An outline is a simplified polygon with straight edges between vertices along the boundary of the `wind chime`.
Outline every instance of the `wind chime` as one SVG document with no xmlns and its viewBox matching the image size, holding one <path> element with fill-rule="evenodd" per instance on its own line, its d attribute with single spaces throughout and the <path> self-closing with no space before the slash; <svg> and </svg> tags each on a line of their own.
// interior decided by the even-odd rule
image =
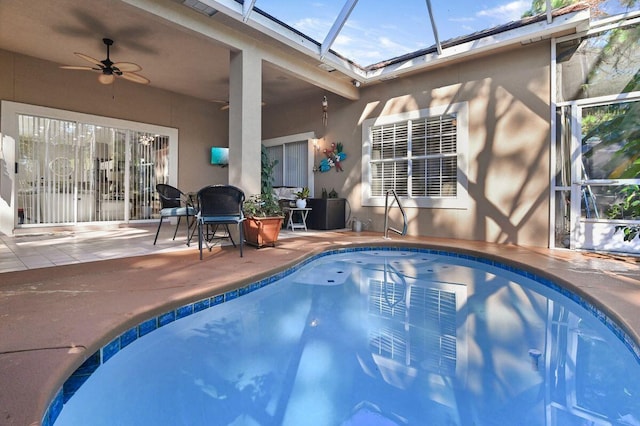
<svg viewBox="0 0 640 426">
<path fill-rule="evenodd" d="M 322 121 L 324 126 L 326 127 L 328 122 L 328 101 L 326 96 L 324 96 L 322 102 Z"/>
<path fill-rule="evenodd" d="M 343 171 L 341 163 L 347 157 L 343 150 L 343 143 L 332 143 L 330 149 L 324 149 L 323 152 L 326 158 L 322 159 L 318 167 L 313 169 L 322 172 L 326 172 L 333 168 L 338 172 Z M 324 126 L 326 127 L 328 122 L 328 101 L 326 96 L 323 96 L 322 105 L 322 121 Z"/>
</svg>

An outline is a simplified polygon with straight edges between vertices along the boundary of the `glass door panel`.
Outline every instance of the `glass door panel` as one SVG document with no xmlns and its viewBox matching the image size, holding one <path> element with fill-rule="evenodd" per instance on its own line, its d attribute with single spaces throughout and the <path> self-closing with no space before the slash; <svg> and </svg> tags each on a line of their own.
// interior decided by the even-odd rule
<svg viewBox="0 0 640 426">
<path fill-rule="evenodd" d="M 618 206 L 640 180 L 640 123 L 638 119 L 640 112 L 640 101 L 624 102 L 582 108 L 581 134 L 581 154 L 582 158 L 581 171 L 581 219 L 623 219 L 640 220 L 640 208 L 637 213 L 628 210 L 620 212 Z"/>
<path fill-rule="evenodd" d="M 82 166 L 82 161 L 76 141 L 76 123 L 67 121 L 21 115 L 18 120 L 20 130 L 18 160 L 18 221 L 24 224 L 57 223 L 72 223 L 76 221 L 76 201 L 78 193 L 77 178 Z"/>
<path fill-rule="evenodd" d="M 580 135 L 575 176 L 577 180 L 573 186 L 573 216 L 577 225 L 575 235 L 575 248 L 596 249 L 609 251 L 640 252 L 640 241 L 622 242 L 623 232 L 616 232 L 616 227 L 628 225 L 640 224 L 640 195 L 637 188 L 640 183 L 640 123 L 637 118 L 640 112 L 640 100 L 612 102 L 606 104 L 578 107 L 577 109 L 580 120 Z"/>
<path fill-rule="evenodd" d="M 169 183 L 169 137 L 141 132 L 132 132 L 131 145 L 130 179 L 131 219 L 148 219 L 155 216 L 160 211 L 160 203 L 155 188 L 158 183 Z"/>
<path fill-rule="evenodd" d="M 133 219 L 149 219 L 157 215 L 159 208 L 155 187 L 156 183 L 169 183 L 169 136 L 165 136 L 105 126 L 26 115 L 19 115 L 19 143 L 17 156 L 18 170 L 17 196 L 18 206 L 18 225 L 57 224 L 72 224 L 86 222 L 127 221 Z"/>
</svg>

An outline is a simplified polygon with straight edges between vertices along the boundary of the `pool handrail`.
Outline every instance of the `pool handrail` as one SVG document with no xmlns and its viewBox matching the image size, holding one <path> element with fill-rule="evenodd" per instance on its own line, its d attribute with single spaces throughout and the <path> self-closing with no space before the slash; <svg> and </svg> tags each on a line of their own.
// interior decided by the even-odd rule
<svg viewBox="0 0 640 426">
<path fill-rule="evenodd" d="M 408 224 L 407 216 L 396 192 L 393 188 L 392 190 L 387 190 L 385 200 L 385 208 L 384 231 L 384 239 L 389 239 L 388 235 L 388 231 L 390 230 L 398 234 L 403 236 L 407 234 L 407 230 Z M 388 225 L 389 219 L 389 209 L 393 206 L 393 202 L 397 203 L 403 217 L 403 230 L 401 231 L 395 228 Z M 390 205 L 389 201 L 389 195 L 393 195 L 394 199 L 392 201 Z"/>
</svg>

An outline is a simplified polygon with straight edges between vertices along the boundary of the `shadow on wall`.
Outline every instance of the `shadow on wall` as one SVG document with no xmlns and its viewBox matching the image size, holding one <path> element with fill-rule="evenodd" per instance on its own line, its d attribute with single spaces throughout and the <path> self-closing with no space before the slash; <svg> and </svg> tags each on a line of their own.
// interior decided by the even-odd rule
<svg viewBox="0 0 640 426">
<path fill-rule="evenodd" d="M 548 118 L 543 115 L 549 109 L 529 87 L 499 84 L 488 76 L 479 80 L 459 85 L 452 85 L 422 92 L 424 97 L 408 95 L 391 98 L 386 101 L 372 100 L 366 104 L 359 118 L 359 127 L 363 120 L 381 115 L 394 114 L 428 108 L 446 102 L 450 104 L 468 101 L 470 106 L 468 176 L 469 208 L 465 210 L 435 209 L 408 209 L 410 234 L 429 235 L 505 243 L 548 246 L 548 204 L 549 200 L 548 155 Z M 350 184 L 344 187 L 351 192 L 350 201 L 354 206 L 353 215 L 372 218 L 375 231 L 383 231 L 384 208 L 360 208 L 360 166 L 356 172 L 349 175 Z M 401 220 L 400 214 L 392 211 L 391 220 Z M 352 134 L 352 141 L 359 139 L 358 128 Z M 540 126 L 534 127 L 539 120 Z"/>
<path fill-rule="evenodd" d="M 499 90 L 504 90 L 505 86 L 496 84 L 492 81 L 487 99 L 486 114 L 484 121 L 485 139 L 477 156 L 477 180 L 469 179 L 469 195 L 476 203 L 478 213 L 474 222 L 473 239 L 502 243 L 521 243 L 520 233 L 526 226 L 528 239 L 537 238 L 536 244 L 547 245 L 548 239 L 548 231 L 544 223 L 538 225 L 535 220 L 536 211 L 542 212 L 546 222 L 549 193 L 548 164 L 548 146 L 542 141 L 532 141 L 530 128 L 522 129 L 523 126 L 531 123 L 530 114 L 536 114 L 542 123 L 546 120 L 535 113 L 541 108 L 547 108 L 541 103 L 527 108 L 528 116 L 518 120 L 518 111 L 528 106 L 519 101 L 524 97 L 513 96 L 504 102 L 498 95 Z M 499 135 L 498 126 L 503 133 L 514 135 L 513 139 L 506 140 L 506 135 Z M 541 181 L 540 173 L 544 173 L 544 185 L 536 188 L 536 183 Z M 526 99 L 539 99 L 536 95 L 528 91 Z M 496 230 L 490 229 L 490 221 L 497 226 Z M 546 127 L 541 132 L 543 136 L 549 132 Z"/>
</svg>

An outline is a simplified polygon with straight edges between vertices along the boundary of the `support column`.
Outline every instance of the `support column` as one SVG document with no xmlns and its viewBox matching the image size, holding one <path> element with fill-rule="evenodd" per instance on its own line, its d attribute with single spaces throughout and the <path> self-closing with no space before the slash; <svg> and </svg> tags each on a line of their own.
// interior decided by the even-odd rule
<svg viewBox="0 0 640 426">
<path fill-rule="evenodd" d="M 247 198 L 252 195 L 260 193 L 261 183 L 261 142 L 262 138 L 261 125 L 262 112 L 261 108 L 262 94 L 262 59 L 256 50 L 247 50 L 243 51 L 230 53 L 229 126 L 229 184 L 237 186 L 243 190 Z"/>
</svg>

